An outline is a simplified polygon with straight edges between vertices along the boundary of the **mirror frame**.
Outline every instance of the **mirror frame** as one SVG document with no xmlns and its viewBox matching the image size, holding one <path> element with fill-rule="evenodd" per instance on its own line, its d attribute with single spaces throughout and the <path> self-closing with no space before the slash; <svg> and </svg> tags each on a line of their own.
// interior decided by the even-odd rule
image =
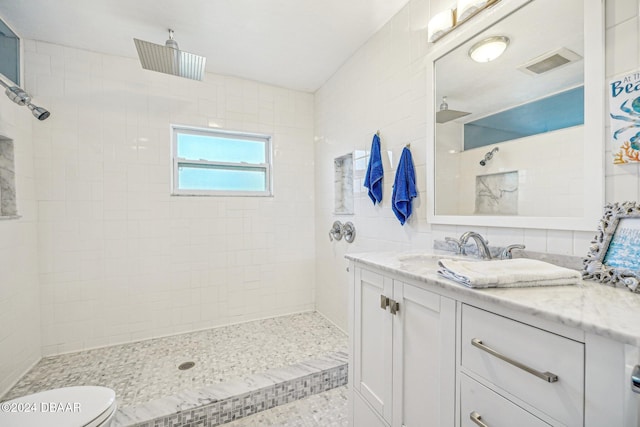
<svg viewBox="0 0 640 427">
<path fill-rule="evenodd" d="M 584 68 L 585 108 L 583 167 L 584 172 L 583 199 L 583 215 L 574 217 L 545 217 L 496 215 L 437 215 L 435 208 L 435 132 L 436 128 L 435 117 L 435 63 L 440 58 L 523 6 L 537 0 L 502 0 L 455 29 L 430 47 L 426 58 L 427 128 L 427 157 L 426 161 L 427 181 L 427 223 L 432 224 L 461 225 L 499 227 L 575 230 L 592 231 L 601 216 L 604 203 L 604 190 L 605 90 L 605 53 L 604 0 L 584 0 L 584 41 L 585 45 Z"/>
</svg>

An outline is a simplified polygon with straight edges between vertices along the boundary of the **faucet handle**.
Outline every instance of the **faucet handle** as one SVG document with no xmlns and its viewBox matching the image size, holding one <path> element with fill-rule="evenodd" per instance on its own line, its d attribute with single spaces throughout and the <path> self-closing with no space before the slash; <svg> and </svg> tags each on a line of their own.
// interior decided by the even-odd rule
<svg viewBox="0 0 640 427">
<path fill-rule="evenodd" d="M 521 250 L 525 249 L 525 245 L 521 244 L 514 244 L 507 246 L 502 252 L 500 258 L 504 260 L 505 259 L 512 259 L 513 257 L 512 250 L 517 249 Z"/>
<path fill-rule="evenodd" d="M 460 254 L 465 255 L 465 251 L 463 246 L 460 240 L 450 237 L 445 237 L 445 242 L 447 242 L 455 245 L 456 251 L 456 253 Z"/>
<path fill-rule="evenodd" d="M 339 221 L 335 221 L 332 225 L 332 227 L 329 231 L 329 235 L 330 241 L 337 240 L 341 240 L 344 234 L 344 228 L 343 224 Z"/>
</svg>

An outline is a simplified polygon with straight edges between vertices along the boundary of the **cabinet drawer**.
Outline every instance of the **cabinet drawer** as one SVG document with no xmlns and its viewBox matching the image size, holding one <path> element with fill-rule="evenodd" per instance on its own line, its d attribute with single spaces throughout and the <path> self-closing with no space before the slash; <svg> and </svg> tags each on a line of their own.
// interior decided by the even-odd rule
<svg viewBox="0 0 640 427">
<path fill-rule="evenodd" d="M 565 425 L 570 426 L 583 426 L 584 376 L 584 344 L 468 305 L 463 305 L 462 313 L 461 356 L 461 363 L 464 368 L 485 379 Z M 557 382 L 549 382 L 522 368 L 527 367 L 542 373 L 554 374 L 557 378 Z M 519 367 L 500 358 L 505 357 L 522 366 Z M 480 344 L 484 349 L 472 344 L 473 340 Z"/>
<path fill-rule="evenodd" d="M 478 419 L 488 427 L 547 427 L 550 425 L 543 421 L 508 400 L 463 374 L 460 377 L 460 387 L 461 391 L 460 395 L 461 427 L 478 427 L 478 424 L 471 419 L 472 416 L 481 417 Z"/>
</svg>

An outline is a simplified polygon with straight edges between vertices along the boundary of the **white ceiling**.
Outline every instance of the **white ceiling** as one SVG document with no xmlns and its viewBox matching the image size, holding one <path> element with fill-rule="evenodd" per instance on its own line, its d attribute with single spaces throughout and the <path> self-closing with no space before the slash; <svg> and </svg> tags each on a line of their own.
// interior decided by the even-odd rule
<svg viewBox="0 0 640 427">
<path fill-rule="evenodd" d="M 294 89 L 314 92 L 370 37 L 406 4 L 408 0 L 190 0 L 183 1 L 157 0 L 0 0 L 0 16 L 23 38 L 43 41 L 115 55 L 137 58 L 133 37 L 163 45 L 168 36 L 167 28 L 175 30 L 175 38 L 182 50 L 207 57 L 207 72 L 236 76 Z"/>
<path fill-rule="evenodd" d="M 446 96 L 449 109 L 472 113 L 459 119 L 460 123 L 472 121 L 489 113 L 494 113 L 580 85 L 584 79 L 584 60 L 578 61 L 537 76 L 533 76 L 520 71 L 518 67 L 549 52 L 564 47 L 584 57 L 585 53 L 584 39 L 583 0 L 535 0 L 461 45 L 436 62 L 436 89 L 435 108 L 439 108 L 442 96 Z M 501 34 L 510 38 L 510 44 L 502 56 L 492 62 L 474 63 L 467 54 L 471 46 L 482 39 Z M 530 31 L 533 26 L 539 31 Z"/>
</svg>

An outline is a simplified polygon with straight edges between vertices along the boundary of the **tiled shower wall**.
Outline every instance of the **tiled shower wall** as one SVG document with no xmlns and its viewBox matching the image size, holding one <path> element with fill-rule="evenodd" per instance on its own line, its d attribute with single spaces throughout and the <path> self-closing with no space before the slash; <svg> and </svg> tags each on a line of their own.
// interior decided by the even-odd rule
<svg viewBox="0 0 640 427">
<path fill-rule="evenodd" d="M 33 127 L 38 222 L 43 354 L 47 355 L 182 332 L 253 319 L 312 309 L 314 298 L 314 258 L 313 95 L 229 77 L 207 74 L 203 83 L 143 70 L 138 61 L 35 41 L 25 41 L 26 88 L 53 113 L 48 120 Z M 271 134 L 273 139 L 275 197 L 170 197 L 170 127 L 171 123 Z"/>
<path fill-rule="evenodd" d="M 517 229 L 462 226 L 432 226 L 431 231 L 426 223 L 425 199 L 432 196 L 425 193 L 426 183 L 426 107 L 427 101 L 425 68 L 427 48 L 426 25 L 430 16 L 450 6 L 451 2 L 444 0 L 410 0 L 406 6 L 351 57 L 316 94 L 315 102 L 316 214 L 316 308 L 346 330 L 346 296 L 348 277 L 343 256 L 347 252 L 386 250 L 413 250 L 430 249 L 434 239 L 443 239 L 446 235 L 456 236 L 471 228 L 487 236 L 493 245 L 524 243 L 529 250 L 581 256 L 586 255 L 588 243 L 595 233 L 534 229 Z M 382 149 L 392 151 L 392 161 L 383 151 L 383 164 L 385 172 L 383 205 L 373 207 L 360 182 L 355 183 L 355 215 L 351 218 L 357 229 L 356 241 L 351 245 L 343 241 L 330 242 L 326 234 L 335 218 L 332 213 L 333 189 L 333 158 L 357 150 L 369 150 L 373 133 L 381 131 Z M 639 15 L 639 0 L 606 0 L 606 80 L 616 75 L 640 68 Z M 396 164 L 405 143 L 410 143 L 416 170 L 419 197 L 414 200 L 414 216 L 402 227 L 393 215 L 389 203 Z M 640 200 L 639 165 L 612 166 L 611 161 L 611 144 L 606 146 L 606 201 Z"/>
<path fill-rule="evenodd" d="M 13 140 L 15 167 L 15 182 L 17 189 L 17 199 L 18 219 L 0 219 L 0 395 L 40 359 L 40 316 L 37 265 L 37 213 L 35 197 L 33 150 L 31 131 L 33 118 L 28 110 L 13 103 L 1 93 L 0 98 L 0 136 Z"/>
</svg>

